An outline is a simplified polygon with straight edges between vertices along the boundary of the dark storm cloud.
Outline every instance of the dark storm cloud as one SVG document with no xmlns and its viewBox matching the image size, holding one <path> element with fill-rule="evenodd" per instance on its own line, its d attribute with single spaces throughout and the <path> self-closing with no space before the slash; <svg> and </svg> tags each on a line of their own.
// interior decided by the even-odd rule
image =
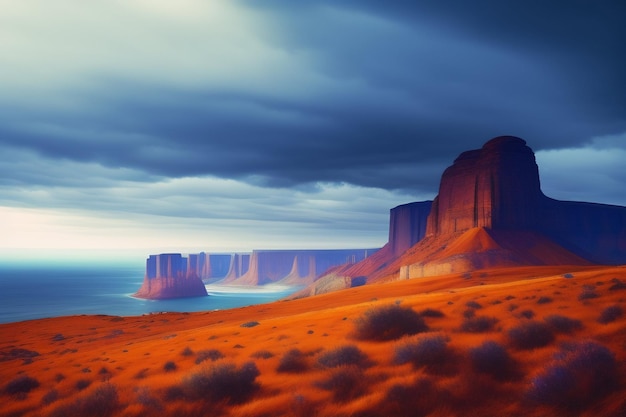
<svg viewBox="0 0 626 417">
<path fill-rule="evenodd" d="M 272 29 L 257 34 L 269 50 L 279 50 L 299 65 L 284 69 L 286 78 L 260 72 L 258 85 L 248 88 L 245 79 L 235 79 L 231 84 L 201 80 L 191 87 L 146 80 L 131 74 L 106 75 L 91 73 L 80 75 L 89 82 L 69 84 L 62 93 L 75 99 L 80 104 L 70 112 L 52 105 L 1 105 L 12 112 L 1 116 L 0 145 L 23 151 L 31 151 L 51 160 L 91 162 L 156 177 L 214 176 L 237 179 L 262 186 L 297 187 L 320 181 L 435 194 L 440 174 L 461 151 L 479 147 L 494 135 L 511 134 L 525 138 L 534 150 L 581 147 L 592 142 L 593 138 L 626 131 L 623 44 L 625 39 L 623 2 L 506 2 L 377 2 L 373 1 L 303 2 L 241 2 L 257 11 Z M 202 47 L 189 53 L 202 54 Z"/>
</svg>

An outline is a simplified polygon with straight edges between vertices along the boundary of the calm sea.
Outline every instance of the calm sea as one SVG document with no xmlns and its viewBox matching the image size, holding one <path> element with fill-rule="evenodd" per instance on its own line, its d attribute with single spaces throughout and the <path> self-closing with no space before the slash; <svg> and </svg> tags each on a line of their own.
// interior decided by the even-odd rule
<svg viewBox="0 0 626 417">
<path fill-rule="evenodd" d="M 240 289 L 231 287 L 207 286 L 210 296 L 204 297 L 157 301 L 137 299 L 130 296 L 143 284 L 144 266 L 128 266 L 104 265 L 100 266 L 56 265 L 41 267 L 18 265 L 0 265 L 0 323 L 14 322 L 40 318 L 74 315 L 95 314 L 130 316 L 162 311 L 185 312 L 219 310 L 270 302 L 281 298 L 291 293 L 295 288 L 283 288 Z"/>
</svg>

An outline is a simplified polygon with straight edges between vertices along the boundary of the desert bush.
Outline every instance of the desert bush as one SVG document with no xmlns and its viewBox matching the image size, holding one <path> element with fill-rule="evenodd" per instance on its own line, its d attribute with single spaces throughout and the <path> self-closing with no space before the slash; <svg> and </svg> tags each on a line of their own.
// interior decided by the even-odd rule
<svg viewBox="0 0 626 417">
<path fill-rule="evenodd" d="M 473 301 L 469 301 L 465 304 L 466 306 L 467 307 L 473 309 L 481 309 L 482 307 L 482 305 L 481 304 L 477 302 L 472 300 Z"/>
<path fill-rule="evenodd" d="M 416 334 L 422 332 L 427 331 L 428 327 L 420 315 L 410 308 L 396 305 L 388 305 L 386 306 L 378 307 L 368 310 L 360 317 L 355 320 L 355 327 L 353 335 L 356 339 L 365 340 L 383 341 L 397 339 L 403 336 Z"/>
<path fill-rule="evenodd" d="M 182 356 L 186 357 L 193 356 L 194 354 L 193 350 L 191 348 L 187 347 L 185 347 L 181 353 Z"/>
<path fill-rule="evenodd" d="M 425 378 L 420 378 L 410 385 L 396 384 L 390 387 L 387 391 L 385 396 L 377 407 L 377 413 L 372 413 L 372 415 L 389 416 L 424 416 L 429 415 L 437 408 L 441 408 L 441 398 L 444 393 L 440 393 L 433 382 L 429 379 Z"/>
<path fill-rule="evenodd" d="M 140 387 L 136 389 L 137 396 L 136 397 L 138 403 L 145 407 L 153 409 L 155 411 L 163 411 L 163 406 L 160 400 L 151 394 L 149 387 Z"/>
<path fill-rule="evenodd" d="M 465 318 L 461 324 L 460 329 L 462 332 L 471 333 L 479 333 L 491 331 L 494 327 L 498 320 L 497 318 L 484 316 L 478 316 L 474 317 Z"/>
<path fill-rule="evenodd" d="M 544 323 L 536 321 L 528 321 L 508 330 L 508 337 L 511 344 L 514 348 L 522 350 L 529 350 L 542 347 L 548 345 L 554 340 L 554 336 L 551 327 Z"/>
<path fill-rule="evenodd" d="M 622 290 L 626 289 L 626 282 L 623 281 L 617 278 L 612 278 L 611 281 L 612 285 L 608 288 L 610 292 L 611 291 Z"/>
<path fill-rule="evenodd" d="M 298 349 L 294 348 L 284 353 L 280 360 L 277 368 L 277 372 L 286 373 L 297 373 L 302 372 L 308 369 L 308 363 L 305 354 Z"/>
<path fill-rule="evenodd" d="M 261 350 L 254 352 L 251 356 L 251 357 L 259 359 L 268 359 L 274 357 L 274 354 L 271 352 L 267 350 Z"/>
<path fill-rule="evenodd" d="M 240 403 L 244 402 L 259 388 L 255 381 L 259 372 L 254 362 L 247 362 L 238 369 L 235 364 L 229 363 L 219 363 L 208 366 L 195 373 L 183 380 L 183 392 L 186 397 L 193 400 L 203 400 L 212 402 L 225 401 L 232 403 Z"/>
<path fill-rule="evenodd" d="M 571 273 L 567 273 L 563 274 L 563 277 L 567 279 L 575 278 L 573 277 L 575 276 Z"/>
<path fill-rule="evenodd" d="M 498 380 L 508 380 L 516 377 L 516 364 L 505 348 L 499 344 L 493 341 L 487 341 L 477 347 L 473 348 L 469 351 L 472 366 L 474 370 L 480 373 L 487 374 Z"/>
<path fill-rule="evenodd" d="M 22 397 L 24 396 L 34 389 L 38 388 L 40 384 L 38 380 L 32 377 L 26 375 L 22 375 L 15 378 L 7 383 L 4 388 L 4 393 L 9 395 Z"/>
<path fill-rule="evenodd" d="M 439 310 L 434 309 L 430 308 L 426 308 L 419 313 L 421 317 L 437 318 L 444 317 L 444 313 Z"/>
<path fill-rule="evenodd" d="M 240 327 L 248 328 L 253 327 L 254 327 L 260 324 L 259 322 L 255 321 L 251 321 L 241 324 Z"/>
<path fill-rule="evenodd" d="M 537 300 L 537 304 L 546 304 L 551 302 L 554 300 L 550 297 L 544 296 L 542 296 Z"/>
<path fill-rule="evenodd" d="M 177 366 L 175 362 L 171 361 L 167 361 L 164 365 L 163 367 L 164 371 L 168 372 L 175 371 L 177 368 Z"/>
<path fill-rule="evenodd" d="M 46 393 L 42 398 L 42 404 L 44 405 L 48 405 L 58 400 L 59 396 L 59 394 L 57 390 L 56 389 L 52 389 Z"/>
<path fill-rule="evenodd" d="M 614 305 L 605 308 L 601 313 L 599 319 L 598 317 L 598 322 L 602 324 L 606 324 L 612 322 L 616 320 L 623 315 L 623 309 L 618 305 Z"/>
<path fill-rule="evenodd" d="M 356 366 L 340 366 L 332 370 L 328 378 L 315 384 L 319 388 L 333 392 L 333 400 L 337 402 L 345 402 L 361 396 L 365 394 L 367 390 L 367 380 L 362 370 Z"/>
<path fill-rule="evenodd" d="M 416 368 L 423 368 L 430 373 L 443 373 L 443 371 L 449 371 L 454 362 L 452 352 L 448 347 L 446 338 L 441 335 L 424 335 L 410 338 L 399 344 L 395 349 L 393 361 L 396 364 L 401 364 L 410 363 Z"/>
<path fill-rule="evenodd" d="M 79 398 L 74 402 L 69 404 L 65 404 L 58 407 L 50 414 L 50 417 L 81 416 L 107 417 L 112 415 L 117 411 L 120 406 L 119 399 L 116 387 L 110 383 L 103 383 L 90 393 L 84 396 Z"/>
<path fill-rule="evenodd" d="M 466 319 L 475 317 L 476 314 L 474 309 L 465 309 L 463 313 L 463 317 L 466 318 Z"/>
<path fill-rule="evenodd" d="M 317 362 L 320 366 L 328 368 L 335 368 L 340 366 L 351 365 L 359 367 L 368 367 L 368 356 L 362 352 L 356 345 L 346 345 L 323 353 L 319 356 Z"/>
<path fill-rule="evenodd" d="M 595 290 L 595 286 L 591 285 L 584 285 L 581 292 L 578 297 L 578 300 L 581 301 L 589 299 L 597 298 L 599 296 L 598 295 Z"/>
<path fill-rule="evenodd" d="M 577 330 L 583 329 L 582 322 L 579 320 L 570 318 L 565 316 L 555 314 L 545 317 L 544 319 L 556 332 L 562 333 L 569 334 Z"/>
<path fill-rule="evenodd" d="M 531 319 L 535 317 L 535 312 L 529 309 L 525 309 L 519 313 L 519 316 L 527 319 Z"/>
<path fill-rule="evenodd" d="M 76 389 L 76 390 L 81 391 L 87 388 L 91 385 L 92 381 L 91 381 L 87 379 L 78 379 L 74 385 Z"/>
<path fill-rule="evenodd" d="M 197 352 L 196 354 L 196 358 L 195 363 L 198 364 L 202 363 L 202 362 L 210 359 L 211 361 L 215 361 L 224 357 L 224 356 L 219 350 L 215 349 L 210 349 L 206 350 L 202 350 Z"/>
<path fill-rule="evenodd" d="M 553 362 L 546 368 L 544 372 L 532 379 L 527 395 L 529 400 L 538 404 L 551 406 L 560 409 L 579 412 L 596 400 L 614 391 L 618 386 L 618 378 L 617 363 L 613 354 L 607 347 L 592 341 L 571 344 L 565 344 L 555 356 Z"/>
</svg>

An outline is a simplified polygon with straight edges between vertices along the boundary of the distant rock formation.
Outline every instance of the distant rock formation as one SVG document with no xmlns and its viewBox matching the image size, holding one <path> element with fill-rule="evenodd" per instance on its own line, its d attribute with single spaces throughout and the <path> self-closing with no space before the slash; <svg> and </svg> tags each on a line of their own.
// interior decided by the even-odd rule
<svg viewBox="0 0 626 417">
<path fill-rule="evenodd" d="M 150 255 L 146 262 L 146 272 L 142 286 L 133 296 L 140 298 L 153 299 L 162 299 L 207 296 L 206 288 L 196 272 L 202 263 L 200 257 L 193 255 L 187 258 L 180 255 L 182 254 L 161 254 L 157 255 Z"/>
<path fill-rule="evenodd" d="M 273 283 L 287 285 L 307 285 L 311 283 L 327 270 L 338 265 L 358 263 L 377 251 L 378 249 L 332 249 L 328 250 L 256 250 L 251 254 L 248 271 L 234 279 L 228 278 L 223 282 L 238 285 L 263 285 Z"/>
<path fill-rule="evenodd" d="M 590 203 L 558 201 L 545 196 L 540 189 L 539 171 L 533 152 L 522 139 L 510 136 L 501 136 L 488 141 L 481 149 L 464 152 L 443 172 L 438 195 L 433 202 L 410 203 L 393 208 L 390 213 L 389 242 L 376 254 L 361 262 L 335 269 L 331 274 L 339 282 L 348 282 L 344 279 L 366 276 L 369 283 L 394 277 L 408 278 L 474 270 L 498 266 L 541 265 L 582 265 L 591 263 L 617 265 L 626 263 L 626 207 Z M 314 284 L 308 293 L 316 293 Z M 330 278 L 323 277 L 325 285 Z"/>
</svg>

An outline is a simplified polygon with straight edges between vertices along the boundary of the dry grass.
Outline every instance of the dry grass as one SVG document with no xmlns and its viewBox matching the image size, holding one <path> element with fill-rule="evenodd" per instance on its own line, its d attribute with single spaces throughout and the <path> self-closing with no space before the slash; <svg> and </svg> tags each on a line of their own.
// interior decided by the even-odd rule
<svg viewBox="0 0 626 417">
<path fill-rule="evenodd" d="M 626 327 L 622 312 L 626 303 L 621 283 L 626 282 L 626 268 L 582 268 L 574 271 L 552 267 L 489 271 L 480 281 L 455 275 L 364 286 L 322 296 L 225 311 L 187 314 L 167 313 L 113 320 L 106 316 L 67 317 L 0 325 L 0 376 L 3 380 L 0 416 L 34 416 L 88 415 L 136 417 L 146 415 L 173 416 L 338 416 L 473 415 L 480 416 L 509 415 L 537 417 L 549 415 L 618 416 L 625 412 L 626 356 L 623 337 Z M 599 297 L 577 300 L 586 287 L 590 286 Z M 29 376 L 40 385 L 29 389 L 18 380 Z M 360 324 L 364 326 L 363 338 L 354 337 Z M 210 352 L 214 350 L 224 356 L 213 361 Z M 523 311 L 533 311 L 533 318 L 523 318 Z M 552 302 L 538 303 L 545 296 L 553 297 Z M 471 320 L 467 331 L 459 331 L 467 320 Z M 262 325 L 240 327 L 254 320 Z M 572 279 L 562 279 L 565 272 L 573 273 Z M 464 320 L 465 309 L 474 313 Z M 206 355 L 198 366 L 194 361 Z"/>
</svg>

